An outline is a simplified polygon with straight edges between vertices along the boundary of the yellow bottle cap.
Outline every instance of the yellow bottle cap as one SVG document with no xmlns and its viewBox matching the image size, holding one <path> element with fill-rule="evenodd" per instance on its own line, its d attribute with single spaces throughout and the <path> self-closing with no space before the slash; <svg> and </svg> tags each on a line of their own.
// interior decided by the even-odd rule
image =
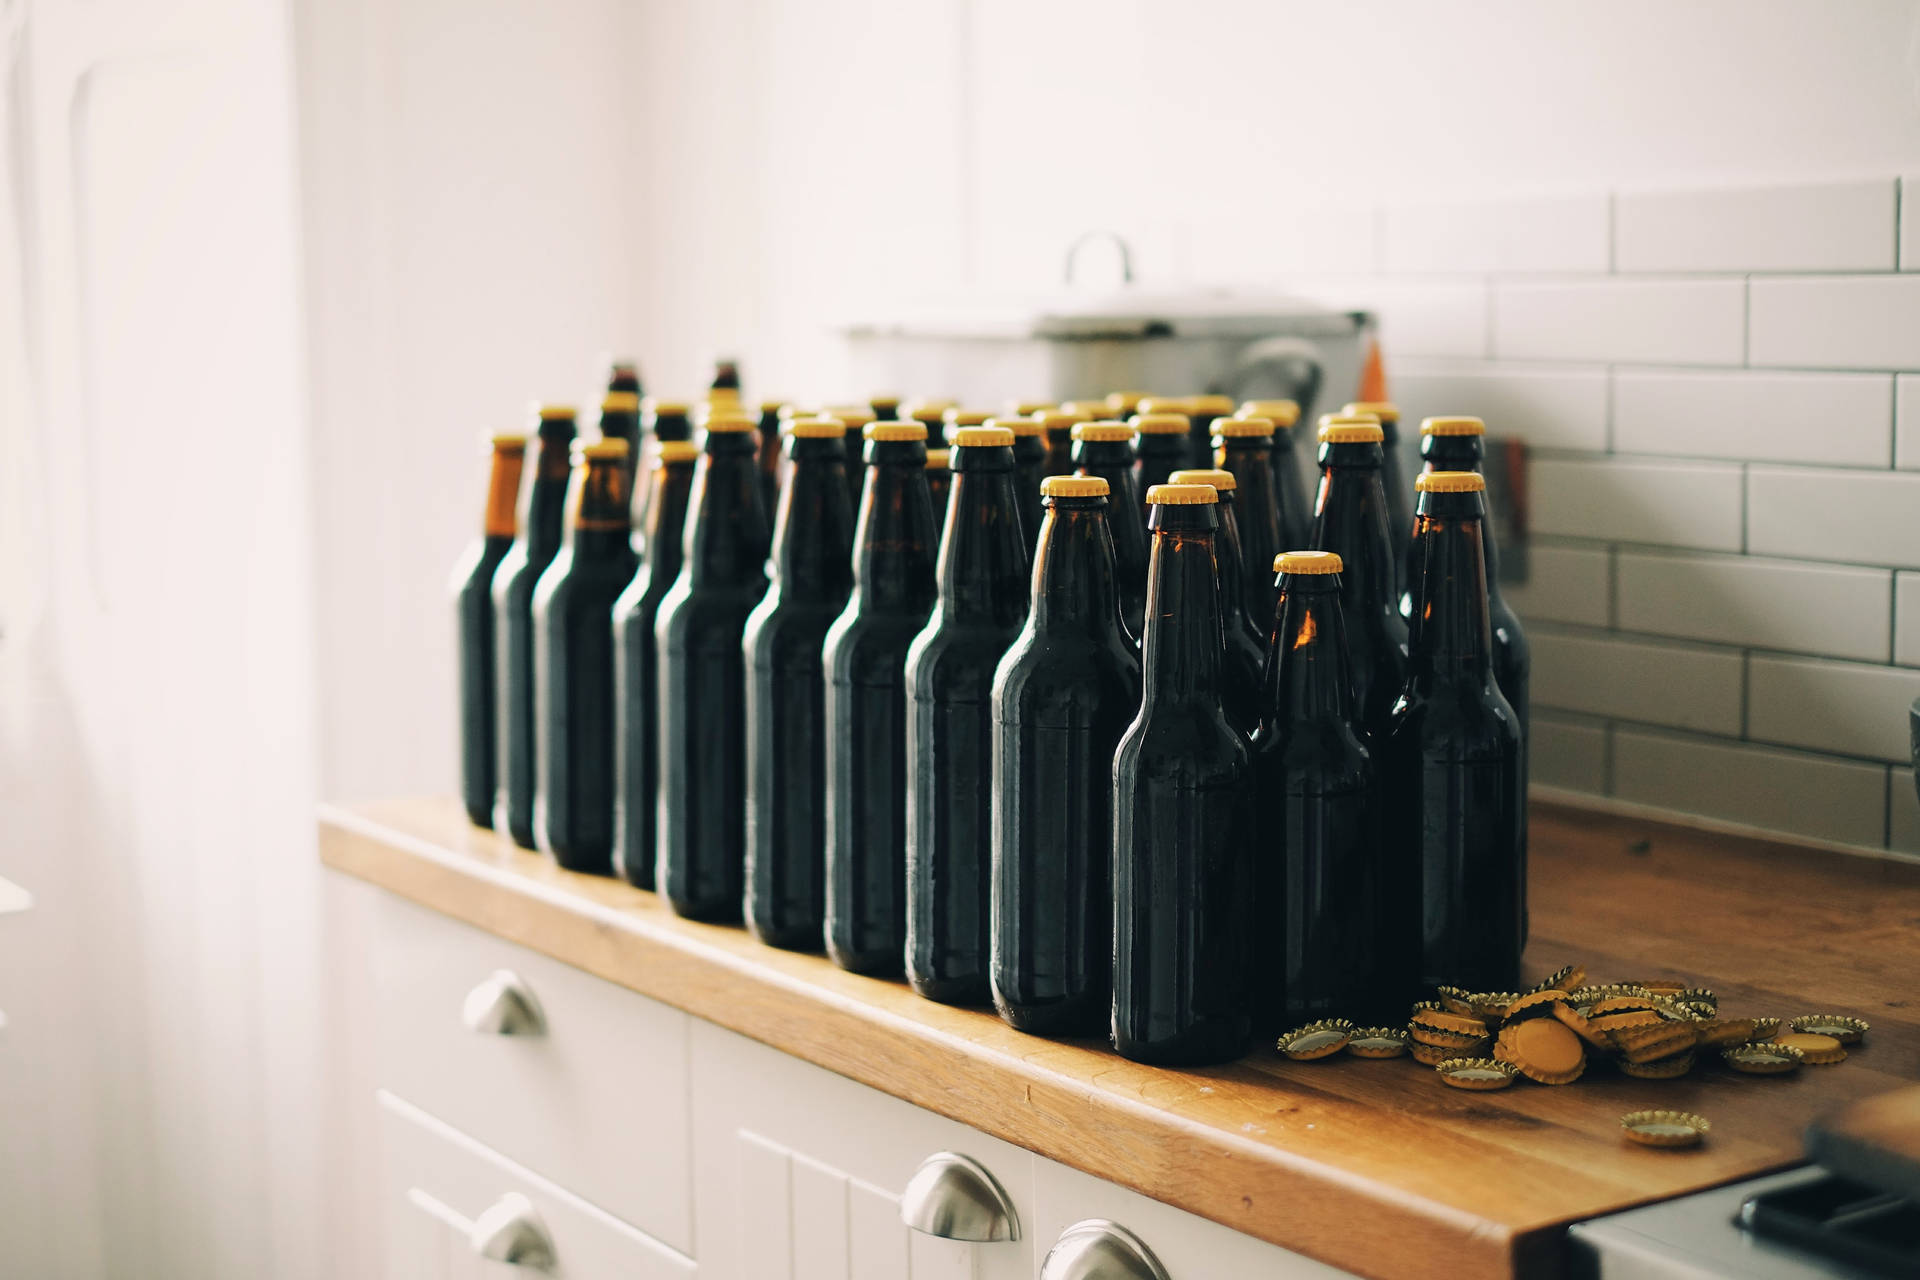
<svg viewBox="0 0 1920 1280">
<path fill-rule="evenodd" d="M 950 427 L 963 427 L 976 426 L 986 423 L 992 416 L 988 411 L 950 407 L 943 413 L 943 422 Z"/>
<path fill-rule="evenodd" d="M 927 469 L 948 469 L 950 465 L 950 450 L 943 448 L 932 448 L 927 450 L 926 465 Z"/>
<path fill-rule="evenodd" d="M 685 416 L 690 411 L 688 402 L 680 400 L 666 400 L 649 397 L 642 402 L 644 410 L 657 416 Z"/>
<path fill-rule="evenodd" d="M 1300 410 L 1296 401 L 1281 399 L 1249 400 L 1242 403 L 1237 415 L 1244 418 L 1264 417 L 1272 421 L 1277 428 L 1290 428 L 1297 422 Z"/>
<path fill-rule="evenodd" d="M 983 425 L 956 428 L 950 441 L 954 448 L 1009 447 L 1013 444 L 1015 436 L 1013 431 L 1004 427 Z"/>
<path fill-rule="evenodd" d="M 1391 402 L 1381 401 L 1356 401 L 1345 404 L 1341 412 L 1348 415 L 1371 414 L 1383 422 L 1397 422 L 1399 418 L 1399 411 L 1396 405 Z"/>
<path fill-rule="evenodd" d="M 661 441 L 658 446 L 659 456 L 662 462 L 673 464 L 692 463 L 699 455 L 699 447 L 690 441 L 681 440 Z"/>
<path fill-rule="evenodd" d="M 1135 434 L 1134 428 L 1122 422 L 1110 421 L 1081 422 L 1073 427 L 1072 440 L 1087 442 L 1131 442 Z"/>
<path fill-rule="evenodd" d="M 1191 427 L 1190 419 L 1183 413 L 1143 412 L 1132 419 L 1132 426 L 1143 435 L 1189 434 Z"/>
<path fill-rule="evenodd" d="M 528 437 L 523 433 L 501 433 L 490 436 L 490 446 L 496 452 L 511 453 L 524 451 L 527 445 Z"/>
<path fill-rule="evenodd" d="M 879 442 L 919 442 L 927 439 L 926 425 L 918 422 L 888 421 L 870 423 L 865 426 L 863 434 L 867 440 Z"/>
<path fill-rule="evenodd" d="M 1331 444 L 1356 443 L 1382 443 L 1384 439 L 1383 429 L 1378 422 L 1329 422 L 1324 420 L 1317 434 L 1319 442 Z"/>
<path fill-rule="evenodd" d="M 1272 566 L 1274 573 L 1317 575 L 1340 573 L 1343 568 L 1343 561 L 1337 553 L 1322 551 L 1290 551 L 1275 555 Z"/>
<path fill-rule="evenodd" d="M 1417 476 L 1415 486 L 1417 492 L 1454 493 L 1485 492 L 1485 480 L 1479 473 L 1456 471 L 1436 471 Z"/>
<path fill-rule="evenodd" d="M 1016 400 L 1009 403 L 1009 416 L 1028 417 L 1057 408 L 1056 402 L 1037 400 Z"/>
<path fill-rule="evenodd" d="M 1012 431 L 1016 437 L 1036 437 L 1044 434 L 1044 428 L 1038 418 L 1030 416 L 1007 416 L 991 418 L 983 425 L 1005 428 Z"/>
<path fill-rule="evenodd" d="M 913 402 L 902 409 L 902 420 L 909 418 L 924 423 L 942 423 L 947 409 L 954 407 L 954 401 L 947 399 L 922 399 Z"/>
<path fill-rule="evenodd" d="M 852 405 L 829 406 L 822 410 L 824 414 L 838 419 L 850 429 L 859 429 L 876 420 L 875 414 L 864 406 Z"/>
<path fill-rule="evenodd" d="M 1437 416 L 1424 419 L 1421 427 L 1422 435 L 1447 436 L 1475 436 L 1484 435 L 1486 429 L 1483 420 L 1476 417 L 1458 416 Z"/>
<path fill-rule="evenodd" d="M 1054 475 L 1043 478 L 1040 491 L 1044 497 L 1065 498 L 1107 497 L 1110 493 L 1110 486 L 1104 478 L 1090 476 L 1068 475 Z"/>
<path fill-rule="evenodd" d="M 751 431 L 757 429 L 757 421 L 736 407 L 714 406 L 710 412 L 704 424 L 708 433 L 728 434 Z"/>
<path fill-rule="evenodd" d="M 808 417 L 791 420 L 787 433 L 796 438 L 806 439 L 821 438 L 842 438 L 847 430 L 846 424 L 834 417 Z"/>
<path fill-rule="evenodd" d="M 1209 468 L 1205 469 L 1184 469 L 1175 471 L 1169 475 L 1167 483 L 1178 485 L 1187 484 L 1206 484 L 1221 492 L 1234 492 L 1237 488 L 1237 480 L 1233 473 L 1222 469 Z"/>
<path fill-rule="evenodd" d="M 575 441 L 573 452 L 590 461 L 624 460 L 628 452 L 628 442 L 623 438 L 600 439 L 589 443 Z"/>
<path fill-rule="evenodd" d="M 1117 417 L 1124 418 L 1137 411 L 1139 404 L 1151 395 L 1143 391 L 1114 391 L 1105 396 L 1105 404 L 1108 410 Z"/>
<path fill-rule="evenodd" d="M 538 417 L 542 420 L 562 420 L 573 419 L 577 416 L 575 408 L 571 406 L 555 404 L 540 404 L 537 409 Z"/>
<path fill-rule="evenodd" d="M 1087 420 L 1105 418 L 1107 410 L 1106 402 L 1101 399 L 1067 400 L 1060 405 L 1060 412 L 1073 415 L 1078 419 Z"/>
<path fill-rule="evenodd" d="M 1049 431 L 1068 428 L 1077 423 L 1091 420 L 1101 416 L 1100 414 L 1083 412 L 1064 407 L 1059 410 L 1043 412 L 1038 417 L 1043 429 Z"/>
<path fill-rule="evenodd" d="M 1205 484 L 1162 484 L 1150 487 L 1146 496 L 1146 503 L 1153 505 L 1210 505 L 1218 502 L 1218 494 L 1213 486 Z"/>
<path fill-rule="evenodd" d="M 882 405 L 897 409 L 901 402 L 901 396 L 889 393 L 877 393 L 870 396 L 868 401 L 869 405 Z"/>
<path fill-rule="evenodd" d="M 601 407 L 602 412 L 636 412 L 639 407 L 639 396 L 632 392 L 617 391 L 607 393 L 602 400 Z"/>
<path fill-rule="evenodd" d="M 1245 416 L 1215 420 L 1212 429 L 1214 433 L 1224 438 L 1253 438 L 1258 437 L 1271 438 L 1275 432 L 1275 425 L 1271 419 L 1261 416 Z"/>
<path fill-rule="evenodd" d="M 788 407 L 788 402 L 776 399 L 759 401 L 759 411 L 762 415 L 769 414 L 779 414 Z"/>
<path fill-rule="evenodd" d="M 1207 415 L 1218 417 L 1232 415 L 1235 407 L 1231 398 L 1223 395 L 1201 395 L 1189 398 L 1190 412 L 1195 415 Z"/>
</svg>

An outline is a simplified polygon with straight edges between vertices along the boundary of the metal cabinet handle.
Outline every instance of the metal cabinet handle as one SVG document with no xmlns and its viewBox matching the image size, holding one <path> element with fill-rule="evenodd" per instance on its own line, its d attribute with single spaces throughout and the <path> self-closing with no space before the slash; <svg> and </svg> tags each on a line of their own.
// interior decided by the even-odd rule
<svg viewBox="0 0 1920 1280">
<path fill-rule="evenodd" d="M 515 973 L 504 969 L 496 971 L 469 992 L 463 1004 L 463 1019 L 467 1027 L 476 1033 L 534 1037 L 546 1035 L 547 1027 L 543 1012 L 532 992 Z"/>
<path fill-rule="evenodd" d="M 1009 1197 L 986 1169 L 969 1157 L 953 1152 L 939 1152 L 927 1158 L 914 1174 L 901 1196 L 901 1219 L 913 1231 L 944 1239 L 976 1243 L 1016 1241 L 1020 1238 L 1018 1217 Z"/>
<path fill-rule="evenodd" d="M 1074 1224 L 1065 1230 L 1045 1257 L 1039 1272 L 1039 1280 L 1169 1280 L 1168 1274 L 1145 1244 L 1123 1227 L 1104 1219 L 1088 1219 Z"/>
<path fill-rule="evenodd" d="M 553 1239 L 531 1202 L 523 1194 L 511 1192 L 502 1196 L 475 1221 L 470 1232 L 470 1243 L 475 1253 L 481 1257 L 540 1272 L 552 1272 L 557 1261 Z"/>
</svg>

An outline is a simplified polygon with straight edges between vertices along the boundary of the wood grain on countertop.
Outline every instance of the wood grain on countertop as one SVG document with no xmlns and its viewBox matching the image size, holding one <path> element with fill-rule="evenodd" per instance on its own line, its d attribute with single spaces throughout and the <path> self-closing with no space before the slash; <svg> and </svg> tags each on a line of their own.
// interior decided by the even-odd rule
<svg viewBox="0 0 1920 1280">
<path fill-rule="evenodd" d="M 1869 1019 L 1874 1030 L 1845 1063 L 1776 1078 L 1738 1075 L 1711 1063 L 1676 1081 L 1637 1080 L 1596 1068 L 1575 1085 L 1473 1093 L 1447 1089 L 1412 1060 L 1289 1062 L 1265 1051 L 1223 1069 L 1169 1070 L 1128 1063 L 1097 1041 L 1048 1041 L 1017 1033 L 986 1012 L 922 1001 L 904 983 L 845 974 L 823 958 L 761 947 L 742 929 L 680 921 L 654 896 L 613 880 L 575 875 L 469 822 L 453 797 L 323 809 L 320 852 L 328 866 L 1039 1154 L 1333 1265 L 1382 1277 L 1558 1274 L 1566 1223 L 1785 1167 L 1800 1160 L 1802 1129 L 1821 1110 L 1920 1078 L 1920 865 L 1797 848 L 1573 809 L 1535 806 L 1529 980 L 1579 960 L 1593 981 L 1675 978 L 1717 990 L 1725 1014 L 1847 1013 Z M 1654 1151 L 1622 1142 L 1617 1118 L 1656 1105 L 1699 1112 L 1714 1122 L 1709 1143 L 1691 1152 Z"/>
</svg>

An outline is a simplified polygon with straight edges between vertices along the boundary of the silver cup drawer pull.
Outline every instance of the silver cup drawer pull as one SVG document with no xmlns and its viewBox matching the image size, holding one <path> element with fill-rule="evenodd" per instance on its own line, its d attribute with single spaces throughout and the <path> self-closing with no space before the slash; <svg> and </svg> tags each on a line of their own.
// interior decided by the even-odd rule
<svg viewBox="0 0 1920 1280">
<path fill-rule="evenodd" d="M 1123 1227 L 1108 1220 L 1087 1219 L 1068 1227 L 1049 1251 L 1040 1269 L 1039 1280 L 1169 1280 L 1168 1274 L 1145 1244 Z"/>
<path fill-rule="evenodd" d="M 1017 1241 L 1020 1235 L 1017 1215 L 1011 1200 L 987 1170 L 969 1157 L 953 1152 L 939 1152 L 927 1158 L 914 1174 L 901 1196 L 901 1221 L 913 1231 L 942 1239 L 980 1243 Z"/>
<path fill-rule="evenodd" d="M 475 1033 L 533 1037 L 544 1036 L 547 1030 L 546 1019 L 537 999 L 519 976 L 502 968 L 471 989 L 464 1002 L 462 1014 L 465 1025 Z"/>
<path fill-rule="evenodd" d="M 481 1257 L 538 1272 L 553 1272 L 557 1261 L 553 1239 L 531 1202 L 523 1194 L 511 1192 L 504 1195 L 474 1221 L 469 1238 L 474 1253 Z"/>
</svg>

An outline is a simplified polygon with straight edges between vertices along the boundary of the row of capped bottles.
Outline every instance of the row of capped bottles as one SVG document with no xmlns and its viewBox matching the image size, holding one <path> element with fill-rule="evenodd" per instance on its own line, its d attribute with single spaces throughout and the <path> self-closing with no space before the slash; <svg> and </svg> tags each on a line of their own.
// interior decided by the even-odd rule
<svg viewBox="0 0 1920 1280">
<path fill-rule="evenodd" d="M 770 944 L 825 949 L 845 968 L 906 975 L 925 996 L 961 1003 L 992 1001 L 1012 1024 L 1047 1034 L 1109 1029 L 1125 1052 L 1148 1060 L 1193 1061 L 1237 1054 L 1248 1029 L 1332 1006 L 1385 1008 L 1458 951 L 1428 910 L 1436 894 L 1484 921 L 1504 860 L 1465 809 L 1517 812 L 1525 773 L 1457 793 L 1433 779 L 1480 778 L 1446 755 L 1465 724 L 1458 695 L 1415 697 L 1406 616 L 1445 617 L 1491 578 L 1458 570 L 1423 594 L 1424 551 L 1450 498 L 1395 547 L 1380 406 L 1356 406 L 1321 425 L 1321 482 L 1310 507 L 1291 443 L 1292 406 L 1254 403 L 1211 420 L 1206 456 L 1155 454 L 1160 438 L 1191 442 L 1194 419 L 1148 401 L 1128 424 L 1046 406 L 977 424 L 951 407 L 876 405 L 808 419 L 770 404 L 754 419 L 724 395 L 707 407 L 703 447 L 685 406 L 629 404 L 609 393 L 599 441 L 567 453 L 572 420 L 543 412 L 517 539 L 508 520 L 525 444 L 498 439 L 486 532 L 469 584 L 491 572 L 498 752 L 464 749 L 470 812 L 579 870 L 617 871 L 692 917 L 745 920 Z M 1361 824 L 1296 819 L 1286 786 L 1241 790 L 1216 812 L 1181 808 L 1223 783 L 1200 767 L 1222 751 L 1191 735 L 1169 756 L 1149 710 L 1188 724 L 1209 698 L 1248 762 L 1271 755 L 1304 672 L 1338 670 L 1349 734 L 1368 762 L 1357 793 L 1350 760 L 1332 769 Z M 1399 706 L 1440 726 L 1434 778 L 1377 768 Z M 1430 420 L 1422 438 L 1429 471 L 1477 462 L 1479 436 L 1461 420 Z M 461 590 L 463 709 L 475 706 L 476 612 L 471 587 Z M 1383 810 L 1426 814 L 1401 844 L 1378 829 Z M 1310 544 L 1333 552 L 1284 571 L 1276 549 Z M 946 466 L 929 467 L 928 426 L 936 416 L 948 444 Z M 1421 866 L 1387 867 L 1390 847 L 1421 848 Z M 497 755 L 498 806 L 476 784 Z M 1428 827 L 1458 837 L 1427 859 Z M 1410 787 L 1442 807 L 1398 805 Z M 1447 889 L 1445 867 L 1482 866 Z M 1193 642 L 1213 635 L 1211 676 Z M 1341 714 L 1330 696 L 1306 699 L 1323 716 Z M 1524 902 L 1523 872 L 1511 867 L 1509 896 Z M 850 465 L 849 440 L 864 441 L 864 468 Z M 1288 940 L 1260 955 L 1255 936 Z"/>
</svg>

